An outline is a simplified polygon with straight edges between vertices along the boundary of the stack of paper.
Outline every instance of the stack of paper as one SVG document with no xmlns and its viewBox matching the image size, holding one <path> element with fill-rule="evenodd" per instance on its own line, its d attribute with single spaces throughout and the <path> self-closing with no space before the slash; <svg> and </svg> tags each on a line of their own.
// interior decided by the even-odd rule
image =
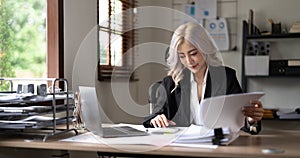
<svg viewBox="0 0 300 158">
<path fill-rule="evenodd" d="M 214 133 L 213 129 L 208 129 L 202 126 L 192 125 L 184 131 L 174 142 L 177 143 L 211 143 L 212 141 L 213 136 L 214 138 Z M 223 134 L 227 134 L 226 135 L 230 134 L 229 129 L 227 128 L 222 128 L 223 132 Z"/>
<path fill-rule="evenodd" d="M 287 111 L 289 110 L 282 110 L 277 112 L 277 114 L 280 120 L 281 119 L 300 119 L 300 114 L 296 112 L 297 111 L 290 109 L 292 110 Z"/>
<path fill-rule="evenodd" d="M 186 129 L 176 138 L 172 144 L 173 145 L 178 145 L 182 146 L 186 145 L 190 147 L 196 146 L 199 145 L 212 145 L 212 140 L 215 136 L 214 129 L 208 129 L 203 126 L 192 125 Z M 222 128 L 222 129 L 224 136 L 225 137 L 221 140 L 222 144 L 223 145 L 227 145 L 237 138 L 239 136 L 235 133 L 230 133 L 230 132 L 229 128 L 226 127 Z"/>
</svg>

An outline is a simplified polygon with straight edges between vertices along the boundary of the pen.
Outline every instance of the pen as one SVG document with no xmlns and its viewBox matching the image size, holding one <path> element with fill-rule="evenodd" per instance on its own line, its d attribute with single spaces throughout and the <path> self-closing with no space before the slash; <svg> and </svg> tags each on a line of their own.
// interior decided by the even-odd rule
<svg viewBox="0 0 300 158">
<path fill-rule="evenodd" d="M 162 132 L 158 131 L 154 131 L 150 133 L 153 134 L 161 134 L 159 135 L 168 134 L 175 134 L 172 132 Z"/>
<path fill-rule="evenodd" d="M 179 129 L 177 128 L 160 128 L 162 129 L 155 130 L 155 129 L 152 131 L 149 132 L 152 134 L 173 134 L 179 131 Z"/>
</svg>

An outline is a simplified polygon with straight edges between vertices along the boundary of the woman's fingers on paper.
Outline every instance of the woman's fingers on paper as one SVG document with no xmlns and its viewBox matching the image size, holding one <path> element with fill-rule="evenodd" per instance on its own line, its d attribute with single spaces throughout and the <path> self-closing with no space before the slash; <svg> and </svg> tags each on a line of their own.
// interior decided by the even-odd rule
<svg viewBox="0 0 300 158">
<path fill-rule="evenodd" d="M 168 121 L 169 125 L 174 126 L 177 124 L 173 121 L 170 120 Z"/>
<path fill-rule="evenodd" d="M 158 115 L 154 118 L 151 120 L 151 124 L 156 128 L 166 127 L 166 126 L 165 122 L 168 120 L 164 120 L 167 118 L 164 116 L 164 114 L 160 115 Z"/>
<path fill-rule="evenodd" d="M 154 118 L 149 122 L 156 128 L 157 128 L 157 125 L 155 119 Z"/>
<path fill-rule="evenodd" d="M 163 115 L 159 115 L 158 120 L 159 118 L 160 126 L 158 127 L 166 127 L 167 126 L 166 122 L 167 124 L 167 120 L 165 116 L 166 115 L 161 114 Z"/>
<path fill-rule="evenodd" d="M 262 108 L 263 107 L 262 103 L 258 100 L 251 100 L 250 102 L 253 106 L 254 104 L 254 107 L 258 108 Z"/>
<path fill-rule="evenodd" d="M 256 121 L 258 121 L 262 119 L 263 113 L 264 112 L 263 108 L 259 107 L 251 106 L 244 106 L 242 110 L 244 115 L 248 117 L 250 117 L 254 119 Z"/>
<path fill-rule="evenodd" d="M 171 125 L 172 126 L 176 125 L 176 123 L 170 120 L 168 120 L 164 114 L 160 114 L 162 115 L 158 115 L 149 122 L 156 128 L 163 128 Z"/>
</svg>

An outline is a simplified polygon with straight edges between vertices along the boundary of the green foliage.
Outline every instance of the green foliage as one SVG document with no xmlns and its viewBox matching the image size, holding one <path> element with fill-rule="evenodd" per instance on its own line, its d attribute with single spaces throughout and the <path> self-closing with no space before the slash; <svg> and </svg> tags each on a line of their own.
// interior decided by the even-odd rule
<svg viewBox="0 0 300 158">
<path fill-rule="evenodd" d="M 15 33 L 14 40 L 14 44 L 16 47 L 12 50 L 14 55 L 13 57 L 12 64 L 18 69 L 23 69 L 31 70 L 31 72 L 35 72 L 39 78 L 46 70 L 46 9 L 46 2 L 42 0 L 6 0 L 8 5 L 19 12 L 15 12 L 11 20 L 11 27 Z"/>
<path fill-rule="evenodd" d="M 46 43 L 46 0 L 0 0 L 0 49 L 0 77 L 18 77 L 19 74 L 15 74 L 16 70 L 28 71 L 34 74 L 34 76 L 25 76 L 28 77 L 43 77 L 46 71 L 46 56 L 47 52 Z M 1 83 L 0 85 L 0 91 L 1 89 Z"/>
<path fill-rule="evenodd" d="M 12 54 L 10 51 L 11 51 L 13 46 L 11 45 L 13 44 L 12 31 L 8 23 L 11 15 L 13 15 L 12 14 L 11 10 L 9 10 L 6 4 L 5 0 L 0 0 L 0 77 L 15 77 L 15 73 L 14 73 L 12 65 L 11 66 Z M 9 82 L 0 81 L 0 91 L 4 91 L 9 90 L 10 85 Z"/>
</svg>

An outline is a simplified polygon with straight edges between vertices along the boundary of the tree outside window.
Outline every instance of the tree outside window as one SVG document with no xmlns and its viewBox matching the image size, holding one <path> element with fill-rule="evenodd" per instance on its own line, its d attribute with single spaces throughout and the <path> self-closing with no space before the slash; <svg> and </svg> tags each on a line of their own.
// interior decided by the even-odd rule
<svg viewBox="0 0 300 158">
<path fill-rule="evenodd" d="M 47 77 L 47 73 L 46 58 L 47 54 L 46 33 L 46 19 L 47 15 L 46 8 L 47 0 L 0 0 L 0 70 L 0 77 L 15 77 L 20 78 L 25 77 L 38 78 Z M 0 84 L 0 90 L 8 90 L 9 86 L 8 83 L 2 82 Z"/>
</svg>

